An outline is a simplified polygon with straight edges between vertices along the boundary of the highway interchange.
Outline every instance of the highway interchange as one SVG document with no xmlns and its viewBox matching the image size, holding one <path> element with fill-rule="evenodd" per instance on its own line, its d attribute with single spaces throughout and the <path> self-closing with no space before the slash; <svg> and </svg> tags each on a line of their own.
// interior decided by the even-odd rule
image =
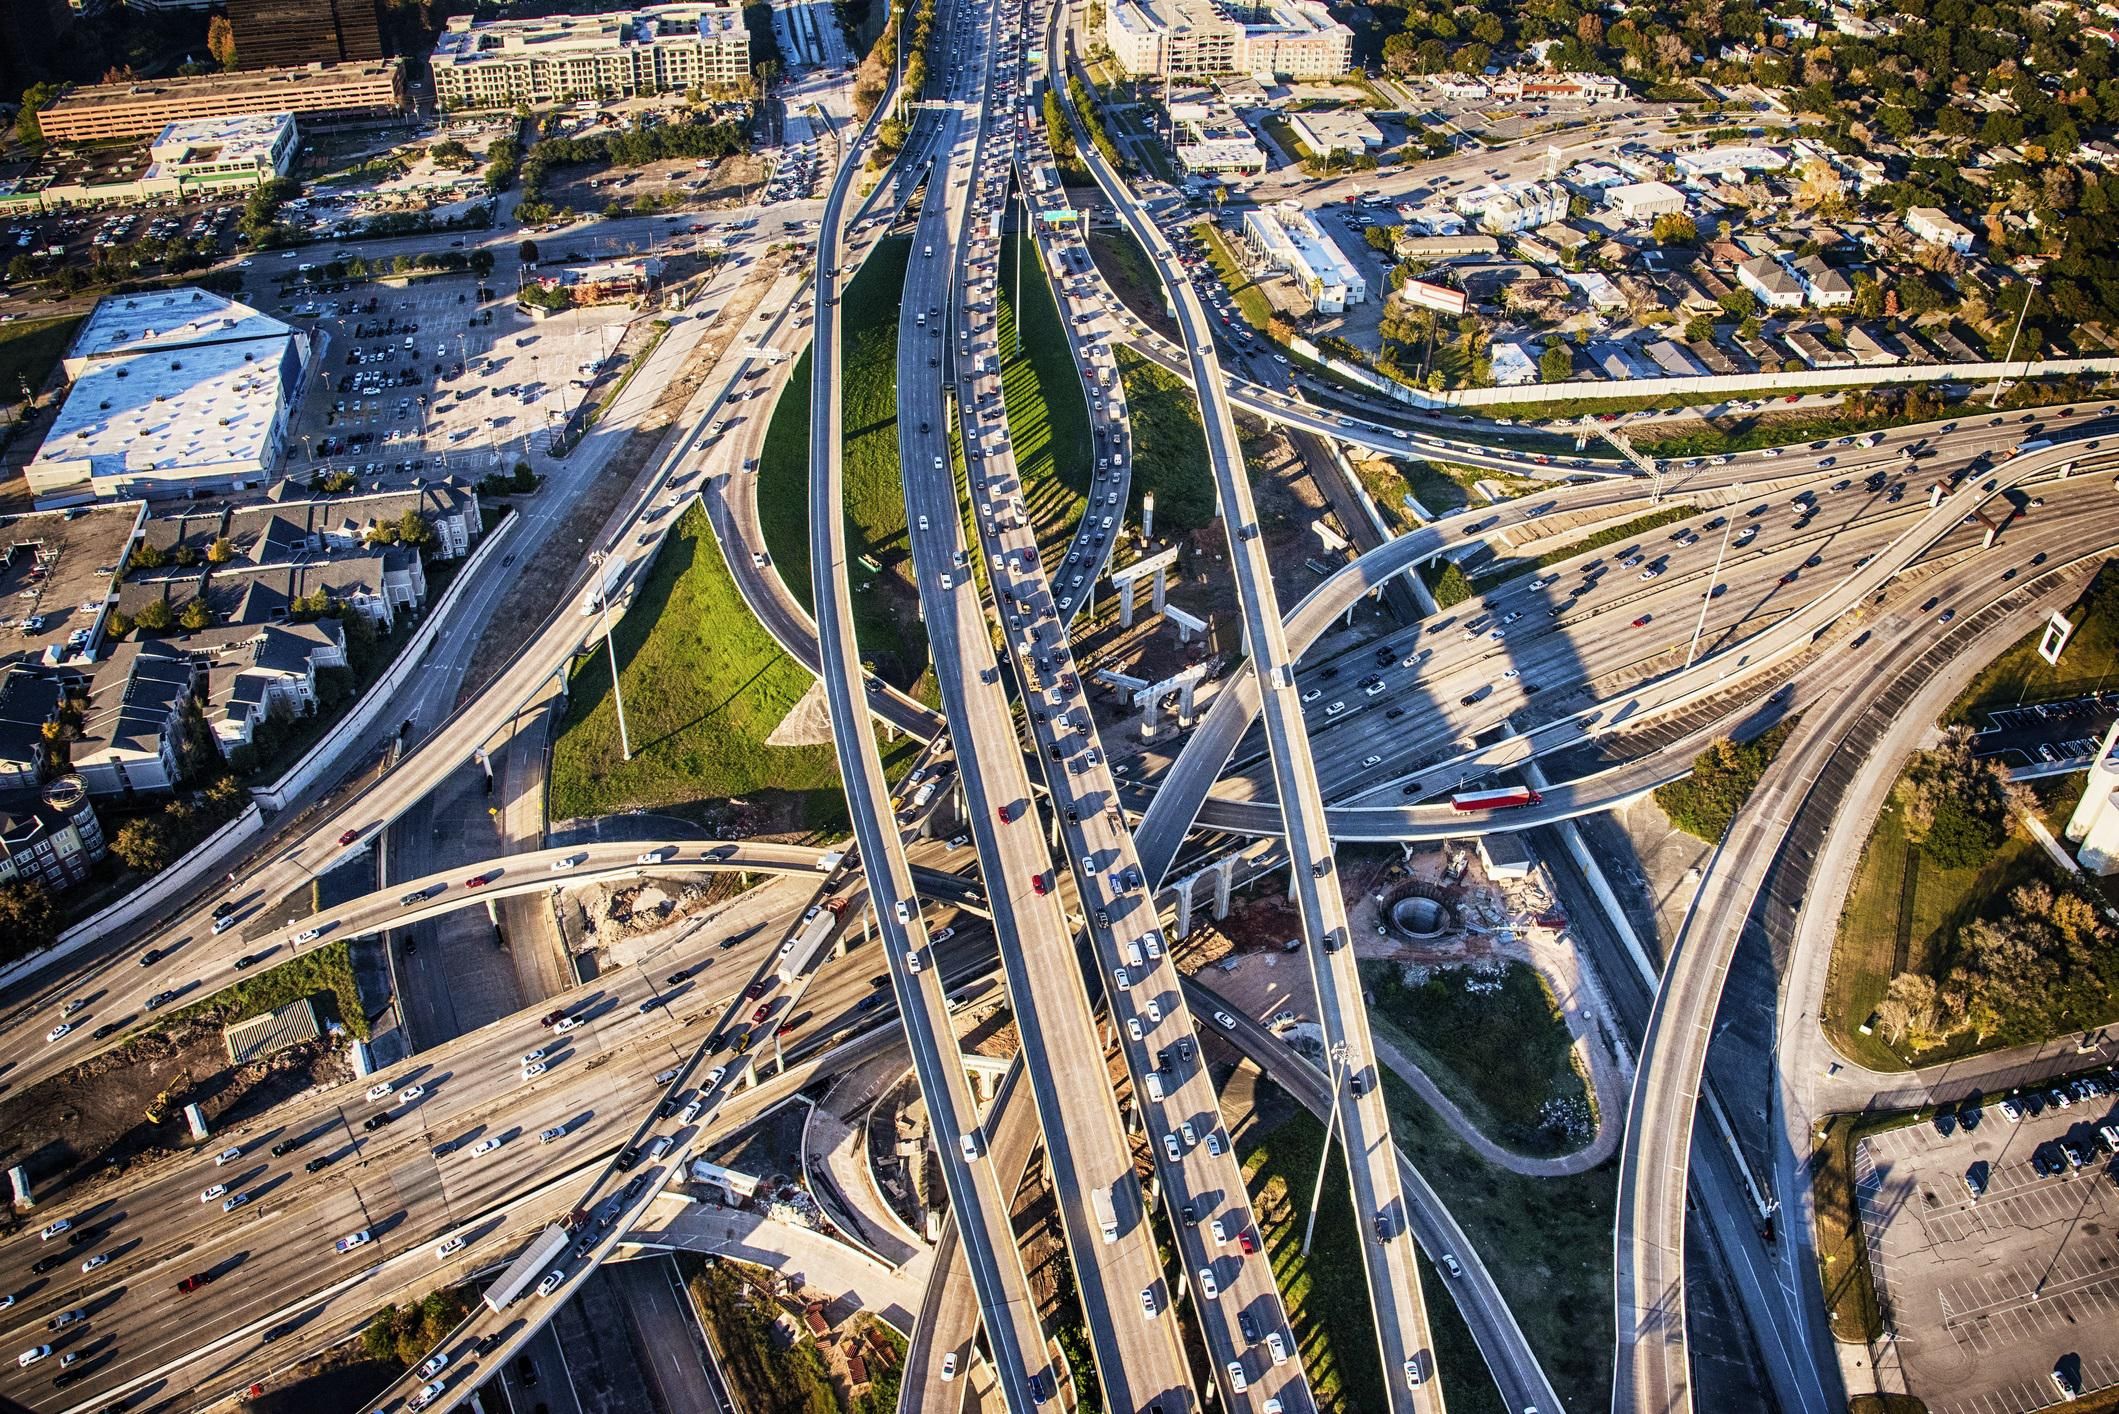
<svg viewBox="0 0 2119 1414">
<path fill-rule="evenodd" d="M 1087 384 L 1123 340 L 1205 391 L 1202 408 L 1249 651 L 1200 722 L 1120 787 L 1069 641 L 1078 570 L 1044 563 L 1024 516 L 997 373 L 999 228 L 1011 184 L 1042 161 L 1032 36 L 1063 69 L 1075 43 L 1064 8 L 956 3 L 942 9 L 945 87 L 920 109 L 894 205 L 854 188 L 876 121 L 851 139 L 823 208 L 815 268 L 755 335 L 778 389 L 802 340 L 810 339 L 812 621 L 764 562 L 750 476 L 767 417 L 725 411 L 743 393 L 740 356 L 703 384 L 625 523 L 492 684 L 416 737 L 390 771 L 276 826 L 231 875 L 137 937 L 118 938 L 9 986 L 0 1062 L 15 1087 L 66 1071 L 163 1005 L 185 1005 L 306 947 L 591 881 L 698 871 L 777 876 L 746 929 L 716 929 L 353 1083 L 307 1096 L 75 1207 L 58 1198 L 0 1253 L 10 1331 L 27 1348 L 57 1312 L 85 1310 L 81 1398 L 55 1401 L 43 1369 L 9 1371 L 0 1388 L 41 1408 L 183 1407 L 347 1334 L 382 1302 L 498 1265 L 549 1220 L 586 1212 L 551 1290 L 451 1334 L 445 1388 L 456 1399 L 509 1360 L 692 1154 L 837 1064 L 903 1047 L 926 1100 L 955 1228 L 938 1263 L 907 1391 L 938 1389 L 940 1350 L 969 1359 L 972 1320 L 1009 1408 L 1047 1403 L 1067 1377 L 1029 1292 L 1009 1215 L 1036 1125 L 1108 1408 L 1201 1408 L 1171 1306 L 1182 1294 L 1198 1317 L 1220 1406 L 1306 1410 L 1301 1365 L 1269 1357 L 1262 1333 L 1289 1329 L 1267 1260 L 1217 1236 L 1256 1232 L 1200 1047 L 1206 1033 L 1229 1039 L 1345 1135 L 1371 1309 L 1394 1408 L 1443 1407 L 1413 1245 L 1461 1254 L 1470 1272 L 1452 1288 L 1512 1409 L 1560 1405 L 1468 1240 L 1392 1143 L 1331 844 L 1546 825 L 1614 805 L 1680 773 L 1705 740 L 1754 714 L 1814 706 L 1710 870 L 1648 1018 L 1620 1179 L 1616 1409 L 1690 1409 L 1684 1298 L 1686 1187 L 1700 1183 L 1692 1123 L 1727 957 L 1813 782 L 1890 685 L 1931 656 L 2057 601 L 2118 538 L 2106 417 L 1965 412 L 1860 445 L 1797 444 L 1644 478 L 1614 457 L 1549 458 L 1377 407 L 1327 413 L 1221 370 L 1215 328 L 1164 229 L 1169 217 L 1083 147 L 1106 200 L 1159 268 L 1182 339 L 1162 339 L 1123 312 L 1070 237 L 1031 246 L 1058 278 Z M 442 785 L 596 639 L 595 606 L 623 603 L 681 505 L 701 497 L 748 603 L 824 685 L 854 828 L 847 850 L 652 840 L 541 849 L 405 881 L 289 922 L 275 908 Z M 916 573 L 940 691 L 940 712 L 868 680 L 854 639 L 844 539 L 839 294 L 893 222 L 913 243 L 899 334 L 901 460 Z M 1284 615 L 1266 561 L 1233 421 L 1237 409 L 1351 445 L 1430 455 L 1551 482 L 1551 491 L 1437 521 L 1351 561 Z M 1157 901 L 1193 828 L 1285 837 L 1329 1059 L 1323 1072 L 1177 974 Z M 1474 600 L 1376 638 L 1339 628 L 1346 609 L 1426 559 L 1483 544 L 1501 561 L 1678 505 L 1686 518 L 1503 580 Z M 876 717 L 931 744 L 922 762 L 954 772 L 971 850 L 935 845 L 893 803 L 874 737 Z M 953 1052 L 952 1010 L 970 990 L 1006 998 L 1025 1050 L 1002 1101 L 982 1116 Z M 1601 751 L 1612 758 L 1502 821 L 1466 821 L 1444 798 L 1500 769 Z M 848 956 L 781 978 L 780 940 L 825 898 L 843 903 Z M 1786 1403 L 1826 1409 L 1838 1374 L 1814 1360 L 1774 1371 Z M 1067 544 L 1090 583 L 1116 543 L 1092 511 Z M 1117 397 L 1097 419 L 1114 450 L 1130 446 Z M 78 998 L 80 1025 L 49 1042 L 43 1020 Z M 1818 1313 L 1796 1300 L 1794 1344 L 1815 1349 Z M 1183 1294 L 1164 1280 L 1157 1239 L 1176 1243 Z M 408 1374 L 372 1407 L 401 1407 L 424 1381 Z M 643 1168 L 615 1160 L 664 1136 L 670 1147 Z M 1099 1232 L 1096 1192 L 1114 1196 L 1117 1236 Z M 2005 523 L 1998 548 L 1982 551 L 1980 511 Z M 196 1271 L 217 1280 L 182 1300 L 170 1288 Z M 1785 1286 L 1808 1280 L 1791 1240 Z"/>
</svg>

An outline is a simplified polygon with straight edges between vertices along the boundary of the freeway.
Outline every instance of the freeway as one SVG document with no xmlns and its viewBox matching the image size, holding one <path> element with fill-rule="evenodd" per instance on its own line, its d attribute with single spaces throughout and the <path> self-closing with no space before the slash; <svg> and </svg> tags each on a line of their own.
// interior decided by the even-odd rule
<svg viewBox="0 0 2119 1414">
<path fill-rule="evenodd" d="M 987 97 L 1005 115 L 977 164 L 979 230 L 965 250 L 964 298 L 954 302 L 958 360 L 969 362 L 958 403 L 979 560 L 1027 713 L 1064 845 L 1075 869 L 1080 915 L 1093 915 L 1089 945 L 1115 1027 L 1123 1023 L 1134 1108 L 1144 1125 L 1215 1374 L 1228 1407 L 1299 1406 L 1300 1374 L 1257 1348 L 1269 1333 L 1285 1340 L 1286 1320 L 1267 1262 L 1246 1260 L 1257 1231 L 1242 1177 L 1222 1132 L 1218 1103 L 1197 1054 L 1195 1033 L 1130 841 L 1066 638 L 1063 608 L 1044 574 L 1034 529 L 1026 515 L 996 364 L 999 329 L 991 290 L 997 281 L 1005 191 L 1013 169 L 1013 71 L 988 86 Z M 1010 770 L 1011 790 L 972 801 L 973 828 L 1034 843 L 1031 907 L 1052 920 L 1037 943 L 1024 939 L 1023 961 L 1042 963 L 1045 976 L 1032 984 L 1041 1010 L 1065 994 L 1074 1046 L 1069 1082 L 1085 1096 L 1045 1119 L 1048 1153 L 1055 1121 L 1073 1142 L 1082 1114 L 1112 1107 L 1107 1063 L 1068 928 L 1059 915 L 1060 880 L 1049 871 L 1020 756 L 1016 726 L 995 665 L 985 615 L 958 610 L 975 599 L 976 582 L 943 582 L 958 567 L 956 493 L 939 456 L 907 458 L 908 497 L 915 478 L 928 483 L 922 515 L 914 539 L 930 626 L 961 624 L 977 681 L 955 673 L 968 695 L 986 697 L 995 733 L 989 758 Z M 1119 1233 L 1150 1248 L 1145 1280 L 1123 1291 L 1118 1320 L 1173 1333 L 1176 1322 L 1158 1319 L 1176 1295 L 1164 1288 L 1122 1131 L 1109 1170 L 1123 1177 L 1111 1190 Z M 1097 1224 L 1062 1172 L 1057 1179 L 1070 1236 L 1093 1233 Z M 993 856 L 982 853 L 995 908 L 1022 889 L 1020 873 L 995 873 Z M 1046 1115 L 1038 1058 L 1026 1052 L 1041 1115 Z M 1007 59 L 1018 73 L 1024 65 L 1019 42 Z"/>
<path fill-rule="evenodd" d="M 1672 949 L 1642 1049 L 1622 1157 L 1616 1242 L 1617 1356 L 1613 1408 L 1661 1413 L 1691 1408 L 1683 1290 L 1685 1196 L 1693 1120 L 1706 1053 L 1728 963 L 1757 895 L 1759 877 L 1805 794 L 1814 787 L 1835 750 L 1850 695 L 1832 710 L 1807 715 L 1727 830 Z M 2018 458 L 1985 483 L 1965 482 L 1898 543 L 1919 542 L 1993 495 L 2036 474 L 2063 447 Z M 1843 611 L 1877 589 L 1873 566 L 1849 578 L 1855 592 L 1825 610 Z M 1887 640 L 1885 664 L 1923 650 L 1916 635 L 1898 634 Z M 2008 595 L 2030 597 L 2053 569 Z M 1967 618 L 1967 628 L 1980 617 L 2004 611 L 1992 605 Z"/>
<path fill-rule="evenodd" d="M 842 230 L 847 194 L 861 154 L 886 108 L 881 104 L 835 176 L 818 238 L 811 398 L 809 527 L 821 674 L 860 859 L 874 898 L 890 975 L 938 1148 L 937 1156 L 973 1279 L 1002 1392 L 1010 1409 L 1023 1410 L 1056 1390 L 1044 1339 L 1015 1245 L 1006 1197 L 999 1191 L 991 1165 L 979 1161 L 978 1118 L 961 1065 L 935 969 L 915 970 L 928 944 L 907 862 L 890 822 L 890 805 L 871 722 L 859 697 L 860 657 L 851 609 L 845 534 L 840 312 Z"/>
<path fill-rule="evenodd" d="M 1374 1053 L 1344 899 L 1337 880 L 1316 770 L 1293 685 L 1293 658 L 1261 542 L 1246 469 L 1206 321 L 1195 292 L 1176 272 L 1168 243 L 1090 144 L 1080 153 L 1171 291 L 1201 404 L 1208 451 L 1239 593 L 1248 652 L 1272 687 L 1262 702 L 1293 874 L 1326 1049 L 1346 1075 L 1344 1093 L 1334 1075 L 1335 1106 L 1359 1222 L 1377 1240 L 1360 1244 L 1393 1409 L 1440 1408 L 1428 1327 L 1385 1103 L 1374 1070 Z"/>
<path fill-rule="evenodd" d="M 969 830 L 988 889 L 1010 1000 L 1103 1401 L 1111 1409 L 1195 1406 L 1176 1321 L 1153 1318 L 1169 1306 L 1153 1234 L 1143 1220 L 1125 1128 L 1103 1066 L 1104 1047 L 1080 973 L 1043 834 L 1031 805 L 1030 779 L 962 536 L 945 401 L 951 325 L 968 326 L 971 270 L 992 278 L 992 220 L 1001 200 L 992 173 L 1002 162 L 990 117 L 1008 112 L 1021 55 L 1021 8 L 1004 4 L 982 12 L 976 28 L 956 19 L 946 37 L 953 96 L 928 174 L 901 306 L 916 317 L 898 320 L 898 439 L 908 526 L 932 664 L 958 757 Z M 1101 1191 L 1123 1218 L 1108 1239 L 1099 1229 L 1091 1194 Z M 974 246 L 970 231 L 975 218 L 986 235 Z M 979 432 L 967 413 L 967 447 Z M 977 1142 L 990 1160 L 990 1135 Z M 972 356 L 966 339 L 953 356 Z"/>
</svg>

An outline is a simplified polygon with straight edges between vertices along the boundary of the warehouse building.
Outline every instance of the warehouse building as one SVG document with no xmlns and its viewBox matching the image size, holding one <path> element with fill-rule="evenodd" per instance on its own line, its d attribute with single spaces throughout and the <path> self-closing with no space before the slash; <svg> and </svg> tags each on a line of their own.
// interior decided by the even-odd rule
<svg viewBox="0 0 2119 1414">
<path fill-rule="evenodd" d="M 194 287 L 176 288 L 105 298 L 83 324 L 63 362 L 72 386 L 38 453 L 27 468 L 28 485 L 41 504 L 62 504 L 116 496 L 154 498 L 261 485 L 273 477 L 307 366 L 308 336 L 246 305 Z"/>
</svg>

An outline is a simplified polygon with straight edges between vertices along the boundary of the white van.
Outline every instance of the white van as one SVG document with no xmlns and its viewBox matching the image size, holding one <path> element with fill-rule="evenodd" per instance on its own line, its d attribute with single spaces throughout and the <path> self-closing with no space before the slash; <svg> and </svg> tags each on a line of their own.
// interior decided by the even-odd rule
<svg viewBox="0 0 2119 1414">
<path fill-rule="evenodd" d="M 1150 1072 L 1146 1079 L 1146 1090 L 1152 1101 L 1160 1102 L 1165 1099 L 1165 1091 L 1161 1075 L 1156 1072 Z"/>
</svg>

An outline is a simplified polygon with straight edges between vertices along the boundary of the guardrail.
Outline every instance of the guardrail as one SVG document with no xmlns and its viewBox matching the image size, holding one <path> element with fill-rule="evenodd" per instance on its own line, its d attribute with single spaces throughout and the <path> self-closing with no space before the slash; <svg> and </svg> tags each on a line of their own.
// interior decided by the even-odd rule
<svg viewBox="0 0 2119 1414">
<path fill-rule="evenodd" d="M 512 512 L 495 527 L 488 531 L 392 664 L 342 719 L 310 748 L 301 759 L 270 785 L 250 788 L 253 801 L 275 811 L 285 808 L 288 801 L 308 788 L 352 738 L 366 732 L 431 648 L 442 626 L 478 571 L 521 518 Z"/>
</svg>

